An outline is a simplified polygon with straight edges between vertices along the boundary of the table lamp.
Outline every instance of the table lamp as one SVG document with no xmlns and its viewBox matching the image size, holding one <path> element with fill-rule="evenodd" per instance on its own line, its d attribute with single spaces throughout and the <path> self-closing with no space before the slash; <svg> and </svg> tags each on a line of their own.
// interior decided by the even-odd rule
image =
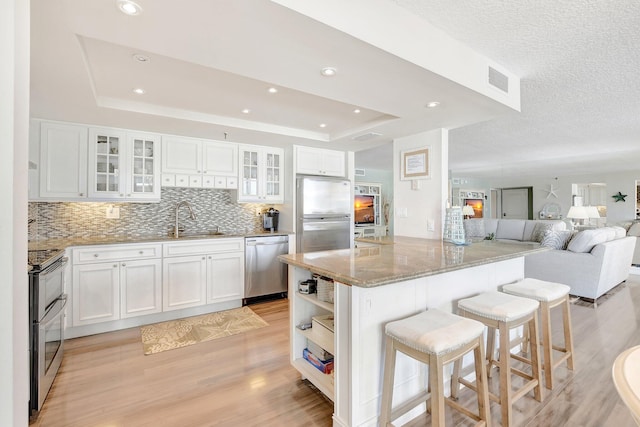
<svg viewBox="0 0 640 427">
<path fill-rule="evenodd" d="M 579 220 L 580 222 L 576 222 L 572 221 L 572 225 L 575 230 L 577 224 L 582 224 L 583 220 L 589 219 L 589 214 L 588 216 L 587 209 L 583 206 L 571 206 L 567 214 L 567 218 L 574 220 Z"/>
<path fill-rule="evenodd" d="M 598 221 L 597 221 L 600 217 L 599 211 L 598 210 L 596 206 L 586 206 L 585 208 L 587 212 L 587 214 L 589 218 L 589 225 L 591 225 L 591 219 L 596 219 L 596 225 L 595 223 L 596 227 L 598 225 Z"/>
<path fill-rule="evenodd" d="M 464 215 L 464 219 L 468 219 L 470 217 L 475 215 L 474 211 L 472 206 L 468 205 L 466 205 L 462 207 L 462 214 Z"/>
</svg>

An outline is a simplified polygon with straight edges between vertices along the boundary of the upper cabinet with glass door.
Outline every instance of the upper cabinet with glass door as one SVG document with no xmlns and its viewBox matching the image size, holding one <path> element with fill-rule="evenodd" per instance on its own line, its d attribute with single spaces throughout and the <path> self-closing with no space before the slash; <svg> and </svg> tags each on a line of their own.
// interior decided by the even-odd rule
<svg viewBox="0 0 640 427">
<path fill-rule="evenodd" d="M 135 134 L 128 134 L 128 147 L 133 149 L 132 155 L 129 156 L 130 167 L 128 169 L 130 172 L 126 184 L 126 197 L 130 198 L 147 200 L 151 199 L 160 200 L 160 140 L 157 135 L 149 134 L 137 133 Z"/>
<path fill-rule="evenodd" d="M 239 167 L 240 179 L 238 197 L 238 202 L 252 202 L 282 204 L 284 200 L 284 190 L 283 186 L 284 172 L 284 151 L 278 148 L 261 146 L 247 145 L 239 145 Z"/>
<path fill-rule="evenodd" d="M 115 129 L 107 129 L 89 128 L 89 198 L 100 199 L 113 199 L 125 201 L 149 200 L 160 200 L 159 139 L 156 135 L 148 134 L 128 133 Z"/>
</svg>

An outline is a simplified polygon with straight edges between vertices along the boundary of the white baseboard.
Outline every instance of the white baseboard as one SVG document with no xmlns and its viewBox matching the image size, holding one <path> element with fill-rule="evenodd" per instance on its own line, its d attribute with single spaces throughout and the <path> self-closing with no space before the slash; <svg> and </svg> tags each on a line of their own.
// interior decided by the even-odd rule
<svg viewBox="0 0 640 427">
<path fill-rule="evenodd" d="M 630 274 L 636 275 L 640 275 L 640 266 L 631 266 L 630 269 Z"/>
</svg>

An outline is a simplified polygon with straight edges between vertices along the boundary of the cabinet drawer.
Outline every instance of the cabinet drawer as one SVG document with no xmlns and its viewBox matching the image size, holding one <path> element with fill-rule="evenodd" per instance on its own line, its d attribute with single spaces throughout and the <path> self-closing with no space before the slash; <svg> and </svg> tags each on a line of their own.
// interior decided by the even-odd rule
<svg viewBox="0 0 640 427">
<path fill-rule="evenodd" d="M 193 187 L 198 188 L 202 187 L 202 176 L 200 175 L 190 175 L 189 178 L 189 187 Z"/>
<path fill-rule="evenodd" d="M 163 244 L 163 256 L 168 257 L 190 255 L 215 253 L 243 251 L 244 249 L 244 239 L 240 238 L 232 238 L 228 239 L 222 238 L 215 238 L 217 239 L 199 240 L 181 243 L 167 243 Z"/>
<path fill-rule="evenodd" d="M 160 258 L 162 253 L 161 244 L 157 244 L 137 245 L 112 245 L 94 246 L 83 248 L 78 248 L 73 250 L 73 264 L 81 264 L 112 261 L 117 260 L 139 259 Z"/>
<path fill-rule="evenodd" d="M 215 181 L 216 177 L 209 175 L 204 175 L 202 179 L 202 187 L 205 188 L 214 188 L 216 183 Z"/>
<path fill-rule="evenodd" d="M 189 175 L 176 174 L 175 177 L 175 186 L 178 187 L 188 187 L 189 185 Z"/>
<path fill-rule="evenodd" d="M 162 184 L 160 184 L 164 187 L 172 187 L 176 186 L 176 175 L 174 174 L 162 174 Z"/>
</svg>

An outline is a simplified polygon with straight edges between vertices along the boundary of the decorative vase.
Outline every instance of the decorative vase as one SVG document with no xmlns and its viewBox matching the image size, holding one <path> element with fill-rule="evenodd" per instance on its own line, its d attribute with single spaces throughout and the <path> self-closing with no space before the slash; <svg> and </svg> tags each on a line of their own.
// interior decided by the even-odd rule
<svg viewBox="0 0 640 427">
<path fill-rule="evenodd" d="M 462 209 L 459 207 L 446 208 L 446 212 L 444 228 L 443 240 L 453 243 L 457 245 L 462 245 L 466 244 L 463 220 Z"/>
</svg>

